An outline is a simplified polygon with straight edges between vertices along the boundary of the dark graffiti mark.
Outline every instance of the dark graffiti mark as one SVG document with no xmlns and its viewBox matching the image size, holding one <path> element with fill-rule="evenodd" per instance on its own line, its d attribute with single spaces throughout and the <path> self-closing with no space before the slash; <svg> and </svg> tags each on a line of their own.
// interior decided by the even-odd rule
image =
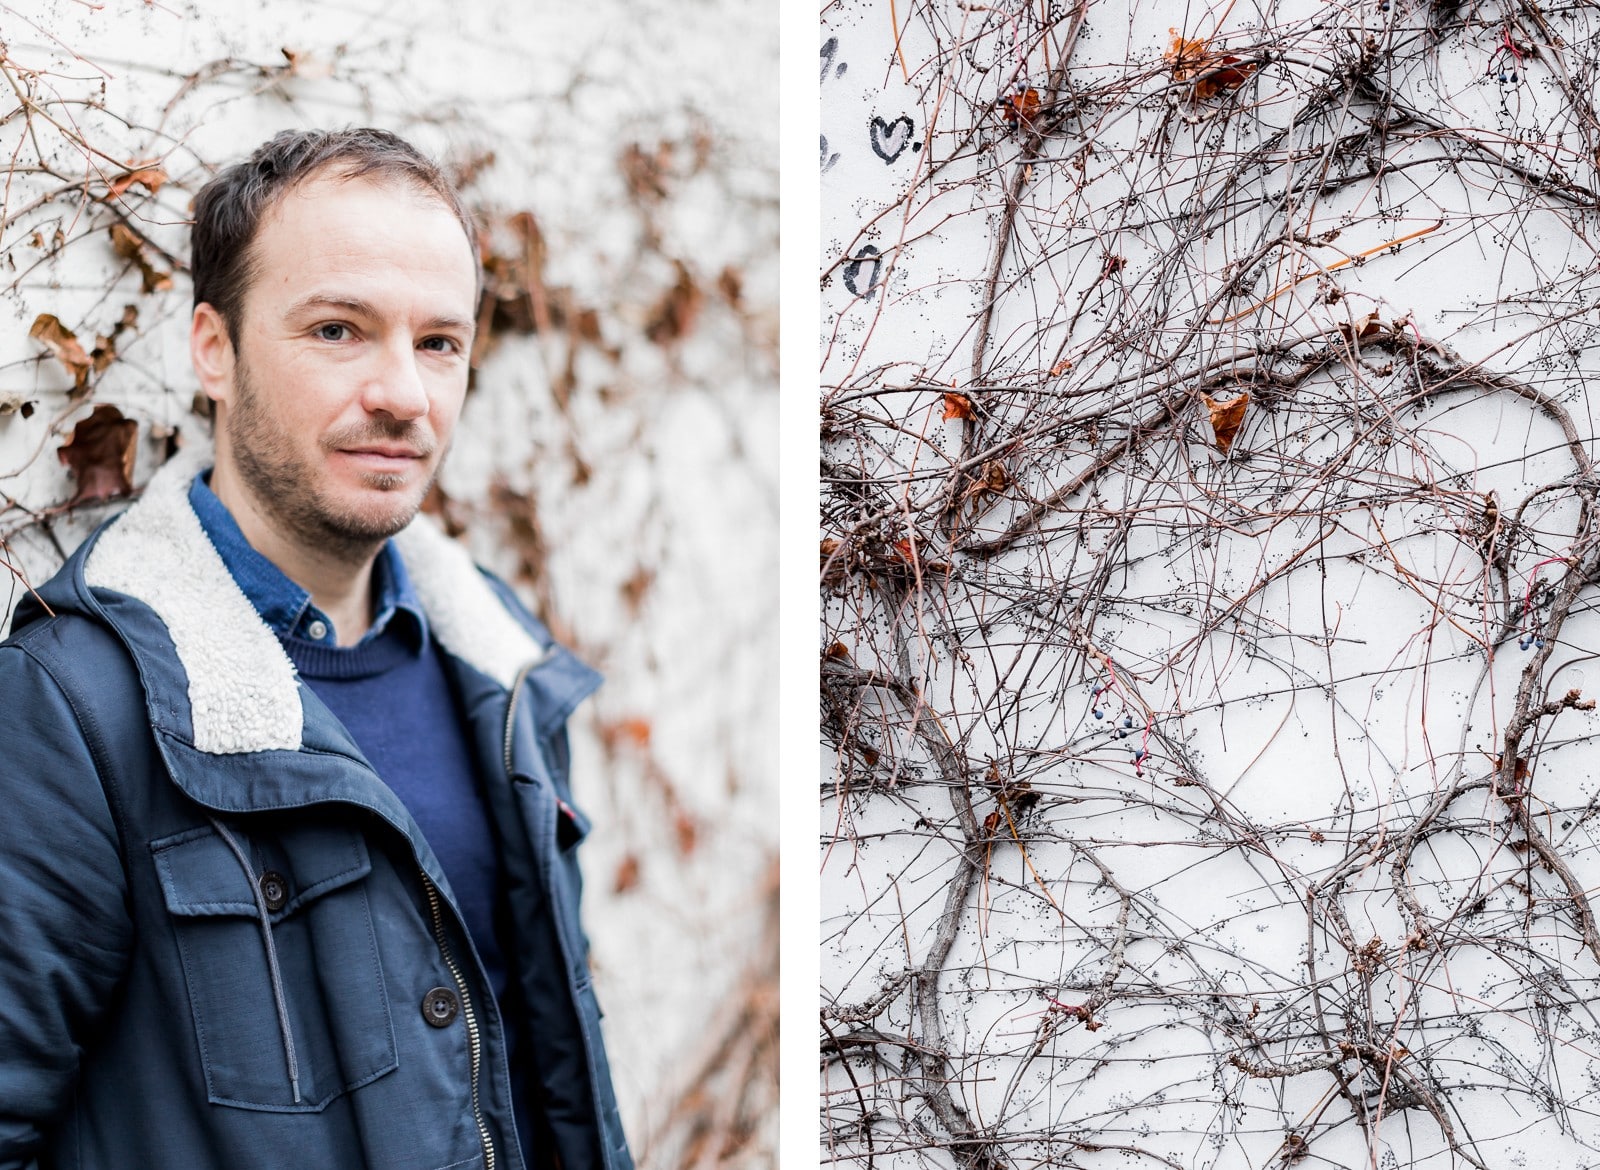
<svg viewBox="0 0 1600 1170">
<path fill-rule="evenodd" d="M 874 153 L 887 164 L 892 164 L 911 146 L 914 129 L 910 116 L 903 115 L 889 122 L 874 115 L 869 126 L 871 145 Z"/>
<path fill-rule="evenodd" d="M 824 134 L 820 137 L 821 159 L 821 171 L 825 174 L 836 164 L 840 156 L 838 152 L 834 152 L 830 155 L 827 138 Z"/>
<path fill-rule="evenodd" d="M 838 37 L 830 37 L 822 46 L 820 55 L 821 59 L 819 82 L 827 79 L 831 67 L 836 78 L 843 77 L 848 67 L 847 63 L 840 61 L 835 66 L 835 57 L 837 53 L 838 45 Z"/>
<path fill-rule="evenodd" d="M 862 247 L 858 253 L 843 267 L 843 280 L 848 290 L 853 294 L 863 299 L 870 299 L 874 294 L 881 271 L 882 260 L 876 247 L 870 244 Z"/>
</svg>

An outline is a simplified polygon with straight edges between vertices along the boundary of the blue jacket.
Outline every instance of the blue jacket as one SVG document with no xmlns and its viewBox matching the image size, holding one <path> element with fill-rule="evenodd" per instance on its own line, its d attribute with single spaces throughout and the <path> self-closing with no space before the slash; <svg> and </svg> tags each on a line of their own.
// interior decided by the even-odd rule
<svg viewBox="0 0 1600 1170">
<path fill-rule="evenodd" d="M 374 773 L 344 729 L 304 684 L 210 546 L 185 496 L 198 459 L 180 456 L 154 477 L 140 502 L 97 532 L 17 614 L 12 638 L 0 645 L 0 1170 L 127 1170 L 131 1167 L 326 1170 L 496 1170 L 520 1167 L 501 1018 L 436 859 L 404 807 Z M 534 1053 L 539 1162 L 563 1170 L 631 1170 L 608 1072 L 578 913 L 580 881 L 574 850 L 588 829 L 569 794 L 565 717 L 598 682 L 457 545 L 421 518 L 396 539 L 462 701 L 503 856 L 517 969 L 528 1021 L 520 1050 Z"/>
</svg>

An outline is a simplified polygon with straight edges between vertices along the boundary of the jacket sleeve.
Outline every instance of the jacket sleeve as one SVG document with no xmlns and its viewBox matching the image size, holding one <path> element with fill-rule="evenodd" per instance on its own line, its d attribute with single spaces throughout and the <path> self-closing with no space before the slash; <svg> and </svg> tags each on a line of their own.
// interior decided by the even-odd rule
<svg viewBox="0 0 1600 1170">
<path fill-rule="evenodd" d="M 101 783 L 95 755 L 104 748 L 86 735 L 85 726 L 94 727 L 92 712 L 79 712 L 48 669 L 22 646 L 0 645 L 0 926 L 0 1170 L 22 1170 L 37 1163 L 49 1132 L 69 1101 L 81 1057 L 122 977 L 131 952 L 132 926 L 127 910 L 125 870 L 114 819 Z"/>
</svg>

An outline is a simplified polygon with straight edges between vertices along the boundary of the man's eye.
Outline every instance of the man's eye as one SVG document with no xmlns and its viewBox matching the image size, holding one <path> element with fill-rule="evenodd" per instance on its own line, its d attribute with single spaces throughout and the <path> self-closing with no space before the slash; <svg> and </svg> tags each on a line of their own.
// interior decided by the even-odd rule
<svg viewBox="0 0 1600 1170">
<path fill-rule="evenodd" d="M 458 343 L 452 338 L 437 336 L 423 339 L 421 343 L 422 347 L 434 352 L 447 353 L 456 352 L 459 348 Z"/>
<path fill-rule="evenodd" d="M 345 340 L 349 332 L 348 327 L 342 324 L 334 323 L 327 323 L 318 327 L 317 336 L 323 340 L 335 342 Z"/>
</svg>

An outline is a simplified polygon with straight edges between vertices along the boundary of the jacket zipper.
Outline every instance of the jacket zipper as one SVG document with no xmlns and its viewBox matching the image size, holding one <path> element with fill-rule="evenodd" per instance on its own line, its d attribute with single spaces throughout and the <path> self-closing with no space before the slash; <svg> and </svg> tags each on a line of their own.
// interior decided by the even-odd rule
<svg viewBox="0 0 1600 1170">
<path fill-rule="evenodd" d="M 479 1085 L 481 1058 L 481 1037 L 478 1024 L 466 982 L 447 944 L 438 891 L 431 879 L 424 872 L 422 876 L 429 907 L 434 935 L 442 957 L 457 987 L 469 1045 L 470 1093 L 473 1117 L 481 1139 L 485 1160 L 485 1170 L 495 1170 L 495 1153 L 490 1134 L 481 1110 Z"/>
<path fill-rule="evenodd" d="M 503 743 L 503 759 L 506 776 L 509 781 L 513 771 L 513 736 L 515 717 L 519 698 L 529 674 L 544 660 L 540 659 L 528 663 L 521 667 L 515 677 L 510 693 L 504 728 Z"/>
</svg>

